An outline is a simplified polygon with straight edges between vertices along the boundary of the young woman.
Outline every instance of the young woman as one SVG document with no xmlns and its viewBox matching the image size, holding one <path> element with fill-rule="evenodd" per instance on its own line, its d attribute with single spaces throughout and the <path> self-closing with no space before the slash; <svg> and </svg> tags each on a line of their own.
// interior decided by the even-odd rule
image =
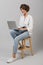
<svg viewBox="0 0 43 65">
<path fill-rule="evenodd" d="M 19 26 L 18 24 L 18 29 L 15 29 L 10 32 L 12 37 L 13 37 L 14 41 L 13 52 L 12 57 L 8 60 L 7 61 L 8 63 L 14 61 L 16 59 L 18 58 L 16 56 L 18 47 L 19 41 L 24 39 L 28 37 L 30 37 L 28 36 L 32 33 L 33 25 L 33 20 L 31 15 L 28 14 L 30 13 L 28 13 L 30 9 L 29 5 L 25 4 L 21 4 L 20 9 L 23 15 L 20 17 Z"/>
</svg>

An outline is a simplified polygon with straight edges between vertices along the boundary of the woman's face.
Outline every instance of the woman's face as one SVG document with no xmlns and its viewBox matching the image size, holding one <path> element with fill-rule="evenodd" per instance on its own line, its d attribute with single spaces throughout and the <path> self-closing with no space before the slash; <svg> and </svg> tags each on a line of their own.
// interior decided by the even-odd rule
<svg viewBox="0 0 43 65">
<path fill-rule="evenodd" d="M 27 10 L 21 9 L 21 11 L 23 14 L 24 16 L 27 12 L 25 11 Z"/>
</svg>

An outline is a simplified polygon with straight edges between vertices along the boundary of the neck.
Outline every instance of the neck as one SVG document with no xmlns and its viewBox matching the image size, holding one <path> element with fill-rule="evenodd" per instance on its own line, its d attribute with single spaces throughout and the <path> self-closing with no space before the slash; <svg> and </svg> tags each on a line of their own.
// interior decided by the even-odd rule
<svg viewBox="0 0 43 65">
<path fill-rule="evenodd" d="M 24 16 L 25 17 L 29 14 L 27 13 L 25 13 Z"/>
</svg>

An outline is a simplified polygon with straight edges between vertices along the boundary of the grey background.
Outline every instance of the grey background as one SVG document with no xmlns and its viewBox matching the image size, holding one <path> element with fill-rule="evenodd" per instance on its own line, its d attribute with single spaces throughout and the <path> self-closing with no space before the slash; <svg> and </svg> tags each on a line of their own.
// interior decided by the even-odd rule
<svg viewBox="0 0 43 65">
<path fill-rule="evenodd" d="M 40 51 L 41 49 L 43 49 L 43 0 L 0 0 L 0 54 L 2 56 L 3 55 L 4 56 L 4 54 L 5 54 L 5 57 L 7 54 L 10 54 L 11 51 L 12 50 L 13 40 L 12 37 L 10 36 L 9 29 L 7 24 L 7 21 L 16 21 L 17 24 L 18 25 L 18 22 L 19 22 L 19 16 L 20 16 L 20 13 L 21 13 L 19 9 L 19 7 L 21 3 L 26 3 L 26 4 L 29 4 L 31 9 L 30 9 L 30 12 L 29 12 L 33 16 L 33 20 L 34 20 L 34 28 L 33 28 L 33 35 L 32 35 L 32 40 L 33 40 L 33 49 L 36 52 Z M 6 52 L 4 53 L 4 52 Z M 3 52 L 2 52 L 3 51 Z M 3 53 L 4 53 L 4 54 Z M 5 54 L 6 53 L 6 54 Z"/>
</svg>

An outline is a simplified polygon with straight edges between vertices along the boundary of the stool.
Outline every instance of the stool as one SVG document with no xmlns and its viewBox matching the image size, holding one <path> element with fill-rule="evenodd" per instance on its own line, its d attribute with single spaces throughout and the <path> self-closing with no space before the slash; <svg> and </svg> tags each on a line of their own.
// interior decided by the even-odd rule
<svg viewBox="0 0 43 65">
<path fill-rule="evenodd" d="M 24 58 L 24 51 L 26 50 L 30 50 L 32 55 L 33 55 L 32 46 L 32 38 L 30 37 L 27 38 L 22 40 L 22 47 L 18 49 L 21 50 L 21 57 Z M 26 46 L 26 41 L 29 40 L 30 46 Z"/>
</svg>

